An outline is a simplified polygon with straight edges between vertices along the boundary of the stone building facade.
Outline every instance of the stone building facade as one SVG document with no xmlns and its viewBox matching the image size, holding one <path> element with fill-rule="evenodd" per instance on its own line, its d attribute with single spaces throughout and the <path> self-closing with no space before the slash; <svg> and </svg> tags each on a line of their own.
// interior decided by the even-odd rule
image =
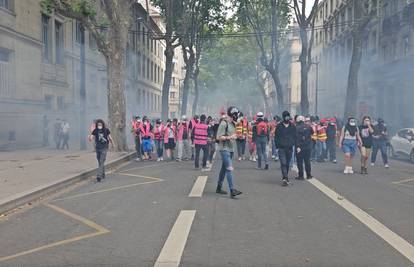
<svg viewBox="0 0 414 267">
<path fill-rule="evenodd" d="M 360 116 L 367 114 L 376 117 L 383 117 L 395 128 L 413 126 L 414 122 L 412 100 L 414 96 L 413 84 L 414 66 L 414 0 L 370 0 L 369 5 L 374 15 L 368 25 L 365 32 L 363 47 L 359 86 L 358 111 Z M 312 68 L 309 74 L 309 89 L 313 96 L 311 102 L 315 106 L 316 92 L 318 92 L 319 108 L 321 114 L 344 114 L 344 107 L 348 74 L 352 51 L 352 40 L 351 31 L 354 21 L 354 0 L 325 0 L 320 2 L 317 14 L 315 28 L 315 40 L 313 52 L 313 61 L 319 64 L 319 75 L 316 77 L 316 66 Z M 316 89 L 317 79 L 319 85 Z"/>
<path fill-rule="evenodd" d="M 79 23 L 55 13 L 47 15 L 41 11 L 40 0 L 2 0 L 0 6 L 0 148 L 13 144 L 19 146 L 39 146 L 42 141 L 43 127 L 42 122 L 43 116 L 47 115 L 49 122 L 49 139 L 52 144 L 52 127 L 56 118 L 67 119 L 71 125 L 71 139 L 74 146 L 78 142 L 79 130 L 80 60 L 81 32 Z M 151 18 L 147 24 L 147 12 L 143 6 L 137 3 L 132 10 L 135 19 L 130 31 L 128 47 L 126 92 L 127 106 L 127 116 L 146 114 L 153 117 L 159 117 L 161 110 L 161 91 L 164 74 L 165 59 L 164 52 L 165 46 L 162 41 L 151 39 L 151 33 L 163 33 L 163 26 Z M 87 123 L 91 123 L 94 118 L 107 118 L 107 85 L 106 64 L 103 57 L 98 51 L 93 37 L 86 30 L 85 37 Z"/>
</svg>

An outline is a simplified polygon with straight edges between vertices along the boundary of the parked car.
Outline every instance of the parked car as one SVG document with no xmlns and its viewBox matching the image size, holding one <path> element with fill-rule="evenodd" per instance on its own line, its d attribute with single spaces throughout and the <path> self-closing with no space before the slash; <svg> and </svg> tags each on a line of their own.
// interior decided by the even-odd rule
<svg viewBox="0 0 414 267">
<path fill-rule="evenodd" d="M 390 143 L 390 156 L 393 157 L 409 158 L 412 163 L 414 163 L 414 128 L 406 128 L 400 130 L 391 138 Z"/>
</svg>

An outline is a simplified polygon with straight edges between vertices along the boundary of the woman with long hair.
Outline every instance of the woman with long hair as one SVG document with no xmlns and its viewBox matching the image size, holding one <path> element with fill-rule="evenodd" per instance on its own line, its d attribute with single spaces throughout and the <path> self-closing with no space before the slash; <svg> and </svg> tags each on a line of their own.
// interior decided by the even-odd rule
<svg viewBox="0 0 414 267">
<path fill-rule="evenodd" d="M 352 159 L 356 152 L 358 146 L 361 142 L 359 131 L 357 124 L 356 119 L 352 117 L 349 117 L 347 123 L 342 129 L 340 139 L 340 146 L 345 154 L 345 165 L 344 174 L 353 174 L 354 172 L 352 166 Z"/>
<path fill-rule="evenodd" d="M 373 136 L 374 130 L 371 123 L 371 118 L 368 116 L 364 116 L 362 120 L 362 124 L 359 126 L 359 130 L 361 141 L 360 151 L 361 155 L 361 174 L 368 174 L 367 168 L 368 166 L 368 160 L 371 154 L 371 152 L 373 144 Z"/>
</svg>

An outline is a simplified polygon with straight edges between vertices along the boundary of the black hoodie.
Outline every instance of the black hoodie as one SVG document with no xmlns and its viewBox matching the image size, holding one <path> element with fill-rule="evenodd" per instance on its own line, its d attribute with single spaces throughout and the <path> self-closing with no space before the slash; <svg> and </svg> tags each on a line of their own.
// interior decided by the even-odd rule
<svg viewBox="0 0 414 267">
<path fill-rule="evenodd" d="M 277 125 L 275 132 L 275 138 L 274 136 L 275 143 L 277 148 L 290 148 L 294 146 L 296 142 L 296 127 L 291 121 L 287 127 L 285 126 L 283 121 Z"/>
</svg>

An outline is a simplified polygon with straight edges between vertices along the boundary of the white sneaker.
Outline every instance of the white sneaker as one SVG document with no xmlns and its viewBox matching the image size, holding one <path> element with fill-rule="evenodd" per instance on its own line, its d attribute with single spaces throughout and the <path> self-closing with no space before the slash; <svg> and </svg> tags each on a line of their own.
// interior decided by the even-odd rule
<svg viewBox="0 0 414 267">
<path fill-rule="evenodd" d="M 344 174 L 348 174 L 349 172 L 349 167 L 346 166 L 343 172 Z"/>
<path fill-rule="evenodd" d="M 386 164 L 383 166 L 388 169 L 390 167 L 388 166 L 390 165 Z"/>
<path fill-rule="evenodd" d="M 371 163 L 371 166 L 374 167 L 375 165 L 375 163 Z"/>
<path fill-rule="evenodd" d="M 136 158 L 136 159 L 134 160 L 138 162 L 142 160 L 140 158 Z"/>
<path fill-rule="evenodd" d="M 352 168 L 353 167 L 349 167 L 348 173 L 350 174 L 354 174 L 354 172 Z"/>
<path fill-rule="evenodd" d="M 242 159 L 240 156 L 238 159 L 239 163 Z"/>
<path fill-rule="evenodd" d="M 258 161 L 257 160 L 254 156 L 253 161 L 254 162 Z"/>
<path fill-rule="evenodd" d="M 162 160 L 159 158 L 157 158 L 157 162 L 160 162 Z"/>
</svg>

